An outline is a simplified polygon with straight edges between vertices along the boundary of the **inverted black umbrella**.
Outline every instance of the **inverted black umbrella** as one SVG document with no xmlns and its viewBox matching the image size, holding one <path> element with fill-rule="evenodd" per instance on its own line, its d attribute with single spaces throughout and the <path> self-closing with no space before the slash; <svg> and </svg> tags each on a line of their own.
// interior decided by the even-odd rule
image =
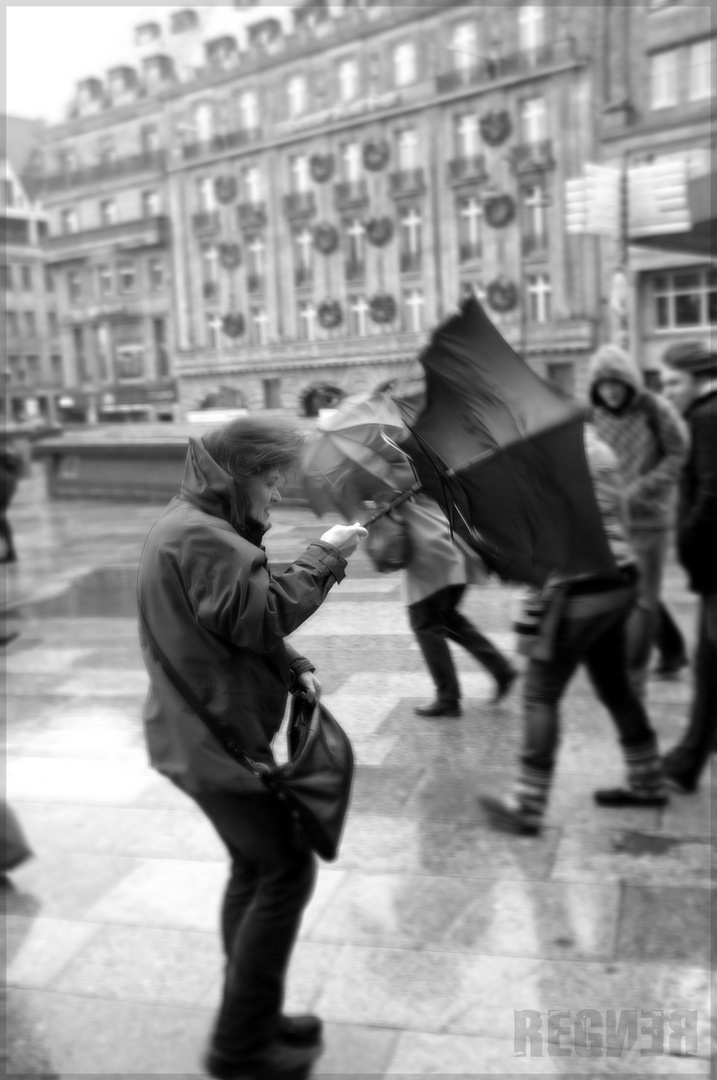
<svg viewBox="0 0 717 1080">
<path fill-rule="evenodd" d="M 435 331 L 420 360 L 425 373 L 426 403 L 401 448 L 407 450 L 422 488 L 440 503 L 454 530 L 479 552 L 489 566 L 503 579 L 542 586 L 554 574 L 567 576 L 586 575 L 616 577 L 616 567 L 609 549 L 588 468 L 583 441 L 584 411 L 531 370 L 505 341 L 474 297 Z"/>
</svg>

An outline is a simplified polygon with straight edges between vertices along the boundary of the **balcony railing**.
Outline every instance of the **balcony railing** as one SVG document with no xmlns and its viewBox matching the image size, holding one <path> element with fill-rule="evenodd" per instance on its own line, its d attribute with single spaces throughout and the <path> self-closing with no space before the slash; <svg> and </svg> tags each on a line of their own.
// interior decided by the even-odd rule
<svg viewBox="0 0 717 1080">
<path fill-rule="evenodd" d="M 210 154 L 241 147 L 258 140 L 262 133 L 260 128 L 247 129 L 243 128 L 229 132 L 215 135 L 209 139 L 187 144 L 182 148 L 182 155 L 185 160 L 192 160 Z"/>
<path fill-rule="evenodd" d="M 425 187 L 424 170 L 421 168 L 414 168 L 396 172 L 390 175 L 390 192 L 392 196 L 420 194 L 425 192 Z"/>
<path fill-rule="evenodd" d="M 534 234 L 528 233 L 521 236 L 521 249 L 524 256 L 536 255 L 535 256 L 547 254 L 548 248 L 548 239 L 546 234 Z"/>
<path fill-rule="evenodd" d="M 219 227 L 219 214 L 215 209 L 210 211 L 200 211 L 192 215 L 192 223 L 195 234 L 200 235 L 212 234 L 218 231 Z"/>
<path fill-rule="evenodd" d="M 354 280 L 363 279 L 365 275 L 365 262 L 358 260 L 348 260 L 345 265 L 345 274 L 347 280 Z"/>
<path fill-rule="evenodd" d="M 338 209 L 344 209 L 353 206 L 365 204 L 368 200 L 368 193 L 367 184 L 365 178 L 360 180 L 344 181 L 336 184 L 334 188 L 335 204 Z"/>
<path fill-rule="evenodd" d="M 573 38 L 567 38 L 560 41 L 494 58 L 487 58 L 466 68 L 456 69 L 440 74 L 436 78 L 436 88 L 439 93 L 447 93 L 508 77 L 525 74 L 537 69 L 576 60 L 575 42 Z"/>
<path fill-rule="evenodd" d="M 237 217 L 240 228 L 260 228 L 266 224 L 267 218 L 265 204 L 262 202 L 258 203 L 245 203 L 237 205 Z"/>
<path fill-rule="evenodd" d="M 98 244 L 113 243 L 116 248 L 129 250 L 141 247 L 160 246 L 166 244 L 169 239 L 169 219 L 163 216 L 136 219 L 55 236 L 48 236 L 43 245 L 50 261 L 59 257 L 65 260 L 70 252 L 74 255 L 81 255 Z"/>
<path fill-rule="evenodd" d="M 258 293 L 263 291 L 264 287 L 264 280 L 262 276 L 254 273 L 247 274 L 247 289 L 249 293 Z"/>
<path fill-rule="evenodd" d="M 555 166 L 552 144 L 552 140 L 544 139 L 539 141 L 513 146 L 511 153 L 511 165 L 514 173 L 519 174 L 536 170 L 544 170 Z"/>
<path fill-rule="evenodd" d="M 454 185 L 466 182 L 477 182 L 486 179 L 485 160 L 483 155 L 476 155 L 456 158 L 448 162 L 448 182 Z"/>
<path fill-rule="evenodd" d="M 166 157 L 164 151 L 158 150 L 102 162 L 96 164 L 45 176 L 42 181 L 42 190 L 47 193 L 63 190 L 73 187 L 121 177 L 145 171 L 157 171 L 164 168 Z"/>
<path fill-rule="evenodd" d="M 459 245 L 459 261 L 462 263 L 478 260 L 482 257 L 482 245 L 477 242 L 466 242 Z"/>
<path fill-rule="evenodd" d="M 295 268 L 294 278 L 296 286 L 302 286 L 311 285 L 313 282 L 313 268 L 304 266 L 299 266 Z"/>
<path fill-rule="evenodd" d="M 296 192 L 285 196 L 283 202 L 285 212 L 288 217 L 297 217 L 308 216 L 314 214 L 316 210 L 315 197 L 313 192 Z"/>
<path fill-rule="evenodd" d="M 400 269 L 402 273 L 413 272 L 418 272 L 421 268 L 421 252 L 400 252 Z"/>
</svg>

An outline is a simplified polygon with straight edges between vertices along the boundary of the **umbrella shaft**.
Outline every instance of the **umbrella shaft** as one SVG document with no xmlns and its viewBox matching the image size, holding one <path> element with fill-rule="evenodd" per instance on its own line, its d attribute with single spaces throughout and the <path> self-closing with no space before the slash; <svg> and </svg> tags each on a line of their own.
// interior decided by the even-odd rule
<svg viewBox="0 0 717 1080">
<path fill-rule="evenodd" d="M 395 508 L 405 502 L 422 489 L 423 486 L 419 481 L 410 488 L 403 492 L 388 504 L 380 509 L 363 523 L 363 527 L 368 527 L 381 517 L 389 513 Z"/>
</svg>

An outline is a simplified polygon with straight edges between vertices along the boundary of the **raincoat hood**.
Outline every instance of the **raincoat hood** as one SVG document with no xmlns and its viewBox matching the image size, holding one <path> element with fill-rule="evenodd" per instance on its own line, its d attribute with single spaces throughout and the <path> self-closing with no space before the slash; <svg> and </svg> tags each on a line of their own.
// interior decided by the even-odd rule
<svg viewBox="0 0 717 1080">
<path fill-rule="evenodd" d="M 642 375 L 632 362 L 630 356 L 622 349 L 617 346 L 609 344 L 600 348 L 592 357 L 589 368 L 589 377 L 590 399 L 593 405 L 605 408 L 604 402 L 596 395 L 596 386 L 601 380 L 609 379 L 617 381 L 627 386 L 631 393 L 627 403 L 620 412 L 632 405 L 642 392 L 644 387 Z"/>
<path fill-rule="evenodd" d="M 245 511 L 246 501 L 241 495 L 236 481 L 210 455 L 200 437 L 190 437 L 183 478 L 180 487 L 180 495 L 210 515 L 224 519 L 241 535 L 258 544 L 268 528 L 249 516 Z"/>
</svg>

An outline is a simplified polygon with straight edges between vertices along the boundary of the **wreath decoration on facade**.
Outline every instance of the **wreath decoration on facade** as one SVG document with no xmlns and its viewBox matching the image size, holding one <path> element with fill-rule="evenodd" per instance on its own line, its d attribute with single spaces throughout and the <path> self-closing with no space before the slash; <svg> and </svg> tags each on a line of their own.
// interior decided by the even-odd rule
<svg viewBox="0 0 717 1080">
<path fill-rule="evenodd" d="M 225 315 L 222 320 L 222 329 L 224 334 L 231 338 L 238 338 L 244 333 L 245 327 L 245 320 L 242 314 L 238 313 L 234 313 Z"/>
<path fill-rule="evenodd" d="M 483 140 L 490 146 L 498 146 L 508 138 L 512 130 L 512 123 L 510 115 L 506 110 L 491 110 L 480 119 L 480 129 Z"/>
<path fill-rule="evenodd" d="M 322 183 L 327 181 L 333 176 L 335 165 L 333 154 L 320 155 L 322 154 L 313 154 L 310 159 L 310 170 L 312 178 L 317 182 Z"/>
<path fill-rule="evenodd" d="M 516 305 L 518 297 L 516 286 L 506 278 L 499 278 L 489 284 L 487 288 L 487 300 L 490 307 L 497 312 L 506 312 L 512 310 Z"/>
<path fill-rule="evenodd" d="M 341 325 L 343 318 L 343 312 L 340 303 L 334 299 L 327 298 L 318 305 L 318 320 L 321 326 L 327 329 L 333 329 Z"/>
<path fill-rule="evenodd" d="M 373 296 L 369 302 L 369 312 L 373 321 L 380 324 L 385 324 L 391 322 L 395 319 L 397 310 L 395 299 L 389 294 L 385 293 L 378 293 Z"/>
<path fill-rule="evenodd" d="M 363 154 L 362 154 L 364 166 L 371 171 L 379 171 L 385 167 L 388 161 L 390 153 L 390 149 L 388 143 L 385 139 L 368 139 L 363 146 Z"/>
<path fill-rule="evenodd" d="M 393 222 L 386 216 L 381 218 L 374 218 L 368 221 L 365 226 L 367 239 L 375 246 L 384 246 L 392 239 L 394 230 Z"/>
<path fill-rule="evenodd" d="M 331 223 L 323 223 L 316 226 L 313 233 L 314 245 L 319 252 L 325 255 L 331 254 L 338 247 L 339 238 L 337 229 Z"/>
<path fill-rule="evenodd" d="M 219 257 L 220 263 L 224 269 L 231 270 L 235 269 L 241 264 L 241 251 L 239 245 L 235 243 L 221 243 L 219 246 Z"/>
<path fill-rule="evenodd" d="M 514 200 L 510 195 L 504 194 L 487 199 L 484 204 L 484 216 L 489 225 L 495 228 L 501 228 L 507 226 L 514 218 L 516 209 Z"/>
<path fill-rule="evenodd" d="M 216 178 L 214 186 L 216 198 L 220 203 L 225 204 L 232 202 L 236 198 L 238 190 L 236 178 L 229 176 L 221 176 Z"/>
</svg>

